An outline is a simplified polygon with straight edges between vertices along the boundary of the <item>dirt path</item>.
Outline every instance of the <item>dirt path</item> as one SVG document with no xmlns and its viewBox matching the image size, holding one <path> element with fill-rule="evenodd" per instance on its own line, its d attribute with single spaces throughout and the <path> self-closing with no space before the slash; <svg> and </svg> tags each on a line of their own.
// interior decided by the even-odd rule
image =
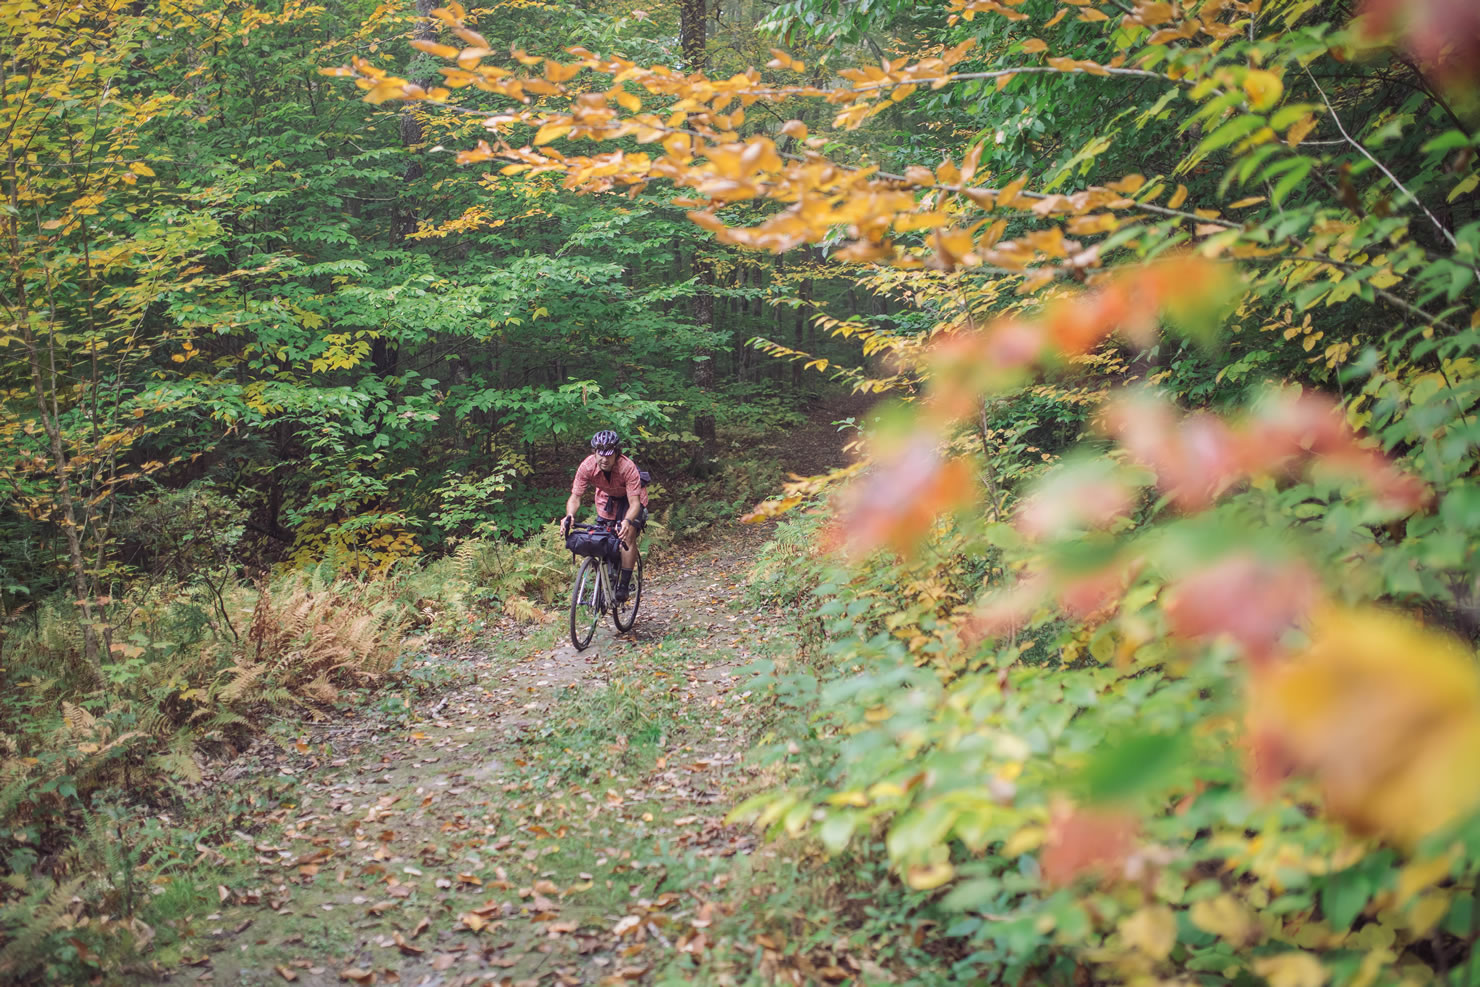
<svg viewBox="0 0 1480 987">
<path fill-rule="evenodd" d="M 523 636 L 493 640 L 469 654 L 428 653 L 423 667 L 464 679 L 412 711 L 368 711 L 359 717 L 280 736 L 234 764 L 218 784 L 269 793 L 255 825 L 237 834 L 236 852 L 249 855 L 252 879 L 219 889 L 221 902 L 170 983 L 259 984 L 399 983 L 434 987 L 645 982 L 705 951 L 716 909 L 730 908 L 728 887 L 757 845 L 752 833 L 723 824 L 735 791 L 752 782 L 742 761 L 753 731 L 745 666 L 792 646 L 769 614 L 745 602 L 744 577 L 768 530 L 736 525 L 716 532 L 652 568 L 636 629 L 619 638 L 605 622 L 584 652 L 570 646 L 563 615 Z M 827 411 L 789 441 L 788 468 L 801 473 L 841 464 L 840 441 Z"/>
</svg>

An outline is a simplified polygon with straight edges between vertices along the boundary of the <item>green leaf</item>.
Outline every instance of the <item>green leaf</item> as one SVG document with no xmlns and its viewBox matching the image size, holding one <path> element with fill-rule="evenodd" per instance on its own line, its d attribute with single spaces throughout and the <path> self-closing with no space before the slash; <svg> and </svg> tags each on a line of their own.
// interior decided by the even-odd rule
<svg viewBox="0 0 1480 987">
<path fill-rule="evenodd" d="M 1087 801 L 1095 803 L 1123 802 L 1145 795 L 1160 793 L 1170 785 L 1185 763 L 1190 752 L 1188 738 L 1182 734 L 1128 732 L 1098 747 L 1077 778 L 1074 786 Z"/>
</svg>

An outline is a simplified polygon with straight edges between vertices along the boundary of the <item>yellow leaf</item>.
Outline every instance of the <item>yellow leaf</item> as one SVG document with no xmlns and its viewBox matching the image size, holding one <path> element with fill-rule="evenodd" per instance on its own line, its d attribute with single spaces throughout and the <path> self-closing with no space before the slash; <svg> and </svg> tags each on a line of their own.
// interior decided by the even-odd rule
<svg viewBox="0 0 1480 987">
<path fill-rule="evenodd" d="M 473 30 L 462 26 L 454 27 L 454 33 L 472 47 L 489 48 L 488 42 L 484 36 Z"/>
<path fill-rule="evenodd" d="M 783 126 L 781 132 L 786 135 L 798 140 L 804 140 L 808 135 L 808 129 L 804 123 L 799 120 L 793 119 L 787 121 Z"/>
<path fill-rule="evenodd" d="M 1018 195 L 1027 183 L 1028 175 L 1024 175 L 1010 183 L 999 192 L 996 202 L 998 208 L 1008 208 L 1017 205 Z"/>
<path fill-rule="evenodd" d="M 1480 170 L 1472 173 L 1464 179 L 1458 183 L 1454 187 L 1447 196 L 1447 201 L 1452 203 L 1457 198 L 1468 193 L 1476 187 L 1480 182 Z"/>
<path fill-rule="evenodd" d="M 954 869 L 948 860 L 937 864 L 913 866 L 906 871 L 906 880 L 910 887 L 916 890 L 931 890 L 939 887 L 951 880 L 954 876 Z"/>
<path fill-rule="evenodd" d="M 141 162 L 132 162 L 129 166 L 130 171 L 137 175 L 145 177 L 154 177 L 155 173 L 150 167 Z"/>
<path fill-rule="evenodd" d="M 934 181 L 934 176 L 930 169 L 920 165 L 909 165 L 905 171 L 905 179 L 912 184 L 924 186 L 932 185 Z"/>
<path fill-rule="evenodd" d="M 1018 831 L 1008 838 L 1001 851 L 1002 856 L 1010 858 L 1017 857 L 1042 845 L 1046 835 L 1044 830 L 1037 826 L 1028 826 Z"/>
<path fill-rule="evenodd" d="M 968 188 L 964 190 L 967 197 L 971 199 L 974 203 L 984 209 L 991 209 L 996 201 L 996 197 L 992 191 L 988 189 L 978 188 Z"/>
<path fill-rule="evenodd" d="M 1291 125 L 1286 134 L 1286 142 L 1293 148 L 1299 145 L 1316 126 L 1317 120 L 1313 114 L 1307 114 Z"/>
<path fill-rule="evenodd" d="M 1227 207 L 1230 209 L 1238 209 L 1256 205 L 1265 201 L 1265 196 L 1254 196 L 1238 200 Z"/>
<path fill-rule="evenodd" d="M 1277 75 L 1265 70 L 1251 70 L 1246 76 L 1242 86 L 1252 108 L 1257 111 L 1263 111 L 1271 108 L 1278 104 L 1283 95 L 1283 83 Z"/>
<path fill-rule="evenodd" d="M 636 113 L 640 111 L 642 106 L 641 99 L 636 95 L 625 90 L 617 90 L 615 98 L 619 105 L 630 112 Z"/>
<path fill-rule="evenodd" d="M 1415 894 L 1449 876 L 1457 854 L 1456 849 L 1427 860 L 1416 861 L 1404 867 L 1400 872 L 1395 893 L 1395 903 L 1400 906 L 1405 905 Z"/>
<path fill-rule="evenodd" d="M 419 50 L 438 57 L 451 59 L 459 56 L 459 48 L 423 39 L 415 39 L 410 42 L 411 46 Z"/>
<path fill-rule="evenodd" d="M 1029 53 L 1036 53 L 1046 50 L 1048 46 L 1043 40 L 1036 38 L 1030 38 L 1023 42 L 1021 46 L 1023 51 Z"/>
<path fill-rule="evenodd" d="M 1165 905 L 1146 906 L 1121 921 L 1119 927 L 1120 934 L 1125 943 L 1155 960 L 1166 959 L 1176 942 L 1176 919 L 1171 909 Z"/>
<path fill-rule="evenodd" d="M 1392 268 L 1388 267 L 1379 271 L 1368 279 L 1368 283 L 1377 288 L 1382 289 L 1386 289 L 1401 282 L 1402 278 L 1393 272 Z"/>
<path fill-rule="evenodd" d="M 1237 899 L 1226 893 L 1213 898 L 1196 902 L 1190 909 L 1190 920 L 1199 929 L 1220 936 L 1236 949 L 1248 945 L 1258 930 L 1247 908 Z"/>
<path fill-rule="evenodd" d="M 542 126 L 537 133 L 533 142 L 536 146 L 543 145 L 566 135 L 571 131 L 572 125 L 568 123 L 555 123 L 551 122 Z"/>
<path fill-rule="evenodd" d="M 1280 751 L 1321 785 L 1327 810 L 1360 832 L 1375 833 L 1409 846 L 1460 818 L 1480 803 L 1480 775 L 1472 769 L 1480 760 L 1480 682 L 1473 653 L 1459 641 L 1401 616 L 1376 610 L 1345 611 L 1332 608 L 1320 613 L 1310 627 L 1310 646 L 1259 675 L 1252 681 L 1251 719 Z"/>
<path fill-rule="evenodd" d="M 1322 987 L 1327 978 L 1327 971 L 1316 958 L 1308 953 L 1296 951 L 1254 959 L 1254 971 L 1269 982 L 1269 987 Z"/>
</svg>

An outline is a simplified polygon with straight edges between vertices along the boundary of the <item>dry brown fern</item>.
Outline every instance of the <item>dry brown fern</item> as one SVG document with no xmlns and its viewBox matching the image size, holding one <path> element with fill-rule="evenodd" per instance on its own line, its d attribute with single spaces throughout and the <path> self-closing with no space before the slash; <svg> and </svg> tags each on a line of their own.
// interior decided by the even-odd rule
<svg viewBox="0 0 1480 987">
<path fill-rule="evenodd" d="M 64 721 L 69 729 L 74 735 L 82 737 L 91 737 L 97 732 L 97 719 L 87 710 L 73 703 L 64 700 L 60 703 Z"/>
<path fill-rule="evenodd" d="M 264 663 L 250 665 L 236 665 L 226 671 L 235 673 L 233 679 L 217 694 L 222 701 L 229 703 L 241 701 L 253 686 L 267 671 L 267 667 Z"/>
</svg>

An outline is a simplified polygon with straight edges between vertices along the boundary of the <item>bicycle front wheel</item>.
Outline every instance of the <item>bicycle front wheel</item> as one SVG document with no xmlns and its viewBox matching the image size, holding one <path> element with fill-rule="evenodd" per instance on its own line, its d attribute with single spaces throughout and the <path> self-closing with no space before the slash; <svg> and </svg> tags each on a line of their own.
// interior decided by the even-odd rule
<svg viewBox="0 0 1480 987">
<path fill-rule="evenodd" d="M 570 640 L 578 652 L 589 645 L 602 612 L 599 602 L 599 576 L 596 560 L 588 558 L 584 561 L 575 578 L 570 607 Z"/>
<path fill-rule="evenodd" d="M 612 608 L 613 623 L 619 633 L 629 631 L 635 622 L 641 600 L 642 590 L 643 561 L 639 552 L 633 573 L 629 595 L 626 601 Z"/>
</svg>

